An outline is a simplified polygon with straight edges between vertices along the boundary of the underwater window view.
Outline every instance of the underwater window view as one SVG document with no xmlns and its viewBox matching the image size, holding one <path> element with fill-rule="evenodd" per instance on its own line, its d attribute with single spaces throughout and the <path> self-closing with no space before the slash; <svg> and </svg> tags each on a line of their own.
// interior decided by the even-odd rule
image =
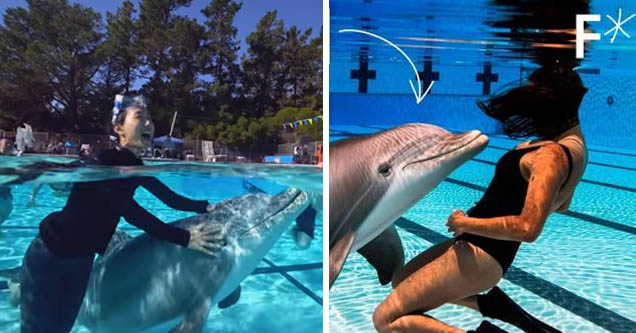
<svg viewBox="0 0 636 333">
<path fill-rule="evenodd" d="M 634 99 L 636 75 L 634 32 L 636 7 L 630 1 L 509 1 L 487 0 L 434 1 L 332 0 L 330 4 L 329 233 L 330 253 L 329 332 L 390 332 L 394 331 L 437 332 L 633 332 L 636 325 L 634 277 L 636 273 L 634 207 L 636 149 Z M 598 40 L 584 40 L 584 57 L 575 57 L 576 42 L 582 32 L 598 35 Z M 576 14 L 599 15 L 598 19 L 589 18 L 577 29 Z"/>
</svg>

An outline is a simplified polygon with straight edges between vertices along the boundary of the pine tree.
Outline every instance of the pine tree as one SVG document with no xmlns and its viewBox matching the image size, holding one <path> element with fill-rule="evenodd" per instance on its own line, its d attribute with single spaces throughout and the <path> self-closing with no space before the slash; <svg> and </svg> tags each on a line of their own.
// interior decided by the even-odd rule
<svg viewBox="0 0 636 333">
<path fill-rule="evenodd" d="M 267 13 L 258 23 L 255 31 L 249 34 L 246 39 L 248 45 L 247 56 L 243 58 L 242 62 L 243 78 L 243 92 L 250 105 L 250 111 L 249 115 L 259 117 L 264 115 L 269 116 L 273 115 L 278 108 L 279 92 L 276 90 L 281 70 L 279 60 L 281 56 L 281 46 L 285 38 L 284 25 L 283 21 L 278 19 L 276 10 Z"/>
<path fill-rule="evenodd" d="M 212 119 L 218 119 L 220 111 L 229 109 L 234 103 L 234 98 L 237 94 L 237 90 L 239 79 L 240 68 L 237 62 L 239 46 L 239 42 L 236 38 L 237 29 L 233 24 L 235 16 L 240 9 L 242 5 L 232 0 L 213 0 L 201 11 L 206 18 L 205 22 L 206 30 L 202 56 L 203 74 L 208 76 L 212 79 L 205 84 L 206 89 L 204 107 L 205 115 Z"/>
<path fill-rule="evenodd" d="M 1 55 L 10 59 L 6 65 L 11 72 L 4 75 L 20 77 L 24 73 L 28 81 L 24 87 L 20 82 L 16 88 L 33 95 L 41 93 L 47 99 L 44 109 L 65 122 L 57 124 L 62 128 L 78 131 L 87 130 L 91 127 L 89 122 L 85 122 L 83 118 L 90 110 L 88 103 L 92 86 L 92 81 L 100 66 L 101 62 L 97 49 L 103 38 L 100 15 L 91 9 L 85 8 L 78 4 L 71 5 L 65 0 L 27 0 L 28 9 L 7 10 L 5 17 L 5 26 L 2 31 L 3 42 L 10 43 L 1 48 L 0 53 L 11 52 Z M 41 106 L 33 105 L 32 108 L 42 110 Z M 47 115 L 37 115 L 48 119 Z M 11 92 L 4 91 L 3 96 Z M 37 92 L 31 89 L 38 87 Z"/>
</svg>

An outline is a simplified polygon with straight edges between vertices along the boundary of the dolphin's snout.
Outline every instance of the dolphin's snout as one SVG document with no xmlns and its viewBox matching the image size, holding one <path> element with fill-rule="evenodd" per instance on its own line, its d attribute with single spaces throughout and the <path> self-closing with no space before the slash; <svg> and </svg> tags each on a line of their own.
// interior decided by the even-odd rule
<svg viewBox="0 0 636 333">
<path fill-rule="evenodd" d="M 484 135 L 481 131 L 477 130 L 472 130 L 464 132 L 449 137 L 443 150 L 453 151 L 470 145 L 474 145 L 478 148 L 485 145 L 488 141 L 488 137 Z"/>
<path fill-rule="evenodd" d="M 482 132 L 478 130 L 471 130 L 469 131 L 463 132 L 456 135 L 454 136 L 459 140 L 465 141 L 469 142 L 475 139 L 481 135 L 482 135 Z"/>
</svg>

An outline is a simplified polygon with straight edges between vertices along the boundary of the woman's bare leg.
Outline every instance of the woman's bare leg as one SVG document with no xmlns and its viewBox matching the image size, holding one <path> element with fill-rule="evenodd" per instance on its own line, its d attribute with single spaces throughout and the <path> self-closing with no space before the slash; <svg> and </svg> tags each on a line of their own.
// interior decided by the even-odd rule
<svg viewBox="0 0 636 333">
<path fill-rule="evenodd" d="M 434 245 L 429 248 L 412 259 L 398 271 L 393 275 L 392 286 L 394 288 L 406 278 L 419 269 L 445 253 L 452 244 L 455 239 L 450 239 L 443 242 Z"/>
<path fill-rule="evenodd" d="M 484 251 L 464 241 L 458 241 L 451 244 L 444 253 L 426 264 L 421 264 L 426 261 L 423 256 L 408 263 L 404 270 L 406 272 L 412 271 L 416 265 L 420 267 L 401 281 L 384 301 L 376 308 L 373 318 L 375 328 L 380 332 L 463 332 L 458 329 L 445 324 L 431 317 L 412 313 L 417 312 L 425 312 L 452 301 L 466 298 L 493 287 L 501 278 L 502 270 L 498 263 Z M 431 257 L 435 250 L 430 250 Z M 440 245 L 436 250 L 444 247 Z"/>
<path fill-rule="evenodd" d="M 454 241 L 454 238 L 434 245 L 415 257 L 399 271 L 394 275 L 392 283 L 393 288 L 394 288 L 407 277 L 446 252 Z M 451 303 L 467 307 L 479 312 L 477 300 L 477 295 L 472 295 L 463 299 L 452 301 Z"/>
<path fill-rule="evenodd" d="M 481 313 L 479 308 L 477 299 L 478 295 L 472 295 L 465 298 L 457 300 L 451 301 L 450 303 L 466 307 L 472 309 Z"/>
</svg>

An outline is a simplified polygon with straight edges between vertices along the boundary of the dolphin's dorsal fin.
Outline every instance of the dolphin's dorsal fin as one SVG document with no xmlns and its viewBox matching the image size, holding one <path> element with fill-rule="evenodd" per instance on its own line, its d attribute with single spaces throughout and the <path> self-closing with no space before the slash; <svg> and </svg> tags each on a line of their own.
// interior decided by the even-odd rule
<svg viewBox="0 0 636 333">
<path fill-rule="evenodd" d="M 103 255 L 99 258 L 105 258 L 113 253 L 117 252 L 129 241 L 134 238 L 125 232 L 120 230 L 116 230 L 108 244 L 107 248 Z"/>
<path fill-rule="evenodd" d="M 352 230 L 343 235 L 339 240 L 330 247 L 329 252 L 329 289 L 333 285 L 337 277 L 341 271 L 345 261 L 348 255 L 351 250 L 353 243 L 355 239 L 355 234 Z"/>
<path fill-rule="evenodd" d="M 404 264 L 404 252 L 401 240 L 396 230 L 395 225 L 392 225 L 369 243 L 358 250 L 358 251 L 376 270 L 378 274 L 378 278 L 381 284 L 385 285 L 391 281 L 393 276 Z"/>
<path fill-rule="evenodd" d="M 212 305 L 212 301 L 211 298 L 206 298 L 197 303 L 193 306 L 185 313 L 185 317 L 183 321 L 168 332 L 173 333 L 201 333 L 203 330 L 204 324 L 207 318 L 210 309 Z"/>
</svg>

